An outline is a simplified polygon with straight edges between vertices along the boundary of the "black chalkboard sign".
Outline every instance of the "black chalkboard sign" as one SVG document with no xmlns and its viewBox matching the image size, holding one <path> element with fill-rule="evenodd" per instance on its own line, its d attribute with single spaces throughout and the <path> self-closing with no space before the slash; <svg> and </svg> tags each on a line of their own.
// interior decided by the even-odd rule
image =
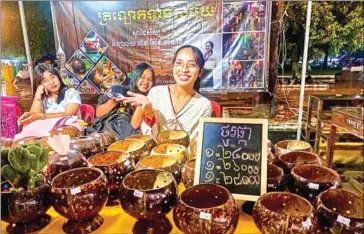
<svg viewBox="0 0 364 234">
<path fill-rule="evenodd" d="M 200 127 L 197 151 L 194 184 L 207 183 L 219 184 L 225 186 L 233 195 L 237 199 L 251 201 L 256 201 L 260 196 L 266 192 L 267 172 L 267 150 L 268 128 L 268 123 L 267 119 L 242 119 L 220 118 L 209 118 L 200 120 Z"/>
</svg>

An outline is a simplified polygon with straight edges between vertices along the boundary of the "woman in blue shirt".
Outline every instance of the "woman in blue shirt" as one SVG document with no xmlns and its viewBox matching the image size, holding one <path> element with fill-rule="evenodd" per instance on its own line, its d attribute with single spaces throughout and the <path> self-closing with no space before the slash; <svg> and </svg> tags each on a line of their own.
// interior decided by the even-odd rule
<svg viewBox="0 0 364 234">
<path fill-rule="evenodd" d="M 34 78 L 34 85 L 33 89 L 34 99 L 29 112 L 25 112 L 19 119 L 19 124 L 26 125 L 36 120 L 43 119 L 56 118 L 76 115 L 81 103 L 81 99 L 78 91 L 72 88 L 68 88 L 63 82 L 57 70 L 51 65 L 42 63 L 35 67 Z"/>
</svg>

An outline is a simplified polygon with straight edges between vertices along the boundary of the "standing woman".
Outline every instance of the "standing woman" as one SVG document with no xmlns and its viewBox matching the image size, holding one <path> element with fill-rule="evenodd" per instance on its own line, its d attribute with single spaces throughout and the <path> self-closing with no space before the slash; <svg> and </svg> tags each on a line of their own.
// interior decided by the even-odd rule
<svg viewBox="0 0 364 234">
<path fill-rule="evenodd" d="M 173 61 L 173 76 L 176 83 L 166 86 L 157 86 L 152 88 L 147 96 L 129 92 L 130 97 L 121 98 L 124 103 L 129 103 L 136 106 L 140 106 L 141 110 L 139 116 L 143 123 L 142 128 L 143 134 L 153 135 L 154 139 L 159 132 L 166 130 L 183 130 L 187 132 L 191 139 L 197 133 L 197 129 L 200 118 L 211 116 L 211 105 L 210 101 L 198 93 L 200 82 L 200 77 L 204 64 L 204 59 L 203 55 L 199 49 L 193 46 L 186 45 L 179 48 L 176 52 Z"/>
<path fill-rule="evenodd" d="M 96 118 L 92 128 L 87 128 L 85 131 L 86 134 L 96 131 L 111 130 L 117 134 L 119 139 L 121 140 L 130 135 L 138 134 L 140 126 L 142 121 L 141 116 L 141 107 L 133 108 L 129 105 L 124 104 L 120 98 L 105 95 L 100 96 L 96 110 Z M 115 85 L 110 88 L 109 93 L 114 94 L 122 94 L 124 97 L 128 91 L 139 94 L 148 95 L 148 93 L 154 84 L 155 77 L 153 68 L 150 64 L 144 63 L 140 63 L 135 67 L 131 77 L 129 86 Z"/>
<path fill-rule="evenodd" d="M 19 119 L 19 124 L 26 125 L 36 120 L 56 118 L 76 115 L 81 103 L 81 99 L 78 91 L 72 88 L 68 88 L 63 82 L 57 70 L 50 64 L 41 63 L 35 67 L 34 88 L 33 86 L 34 99 L 29 112 L 25 112 Z"/>
</svg>

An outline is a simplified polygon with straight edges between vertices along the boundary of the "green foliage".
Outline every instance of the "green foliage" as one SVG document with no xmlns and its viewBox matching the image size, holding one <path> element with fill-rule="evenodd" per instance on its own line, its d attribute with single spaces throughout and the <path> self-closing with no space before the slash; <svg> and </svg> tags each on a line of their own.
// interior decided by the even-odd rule
<svg viewBox="0 0 364 234">
<path fill-rule="evenodd" d="M 1 173 L 3 177 L 13 183 L 14 187 L 23 187 L 28 189 L 37 187 L 43 183 L 43 179 L 41 174 L 39 174 L 40 170 L 46 165 L 48 161 L 48 157 L 49 149 L 40 147 L 39 143 L 34 144 L 18 146 L 12 149 L 8 150 L 2 150 L 2 158 L 7 155 L 8 160 L 10 164 L 4 165 L 2 168 Z"/>
<path fill-rule="evenodd" d="M 17 187 L 21 186 L 22 180 L 23 175 L 12 167 L 9 163 L 8 165 L 6 165 L 2 166 L 1 171 L 2 176 L 6 179 L 12 182 L 12 184 L 16 187 Z"/>
<path fill-rule="evenodd" d="M 346 50 L 352 52 L 364 47 L 364 41 L 363 32 L 364 24 L 363 17 L 364 13 L 363 4 L 360 2 L 328 1 L 315 1 L 312 6 L 312 10 L 310 30 L 309 53 L 308 55 L 309 59 L 315 59 L 330 55 L 335 56 L 339 54 L 342 50 Z M 303 1 L 292 1 L 285 2 L 286 14 L 284 18 L 287 47 L 287 54 L 290 55 L 291 61 L 294 63 L 298 62 L 302 56 L 303 52 L 304 37 L 306 20 L 307 2 Z"/>
<path fill-rule="evenodd" d="M 36 159 L 36 155 L 32 154 L 25 148 L 19 146 L 15 148 L 11 150 L 10 150 L 8 158 L 10 163 L 13 168 L 23 174 L 27 174 L 26 173 L 30 168 L 32 168 L 33 163 Z"/>
</svg>

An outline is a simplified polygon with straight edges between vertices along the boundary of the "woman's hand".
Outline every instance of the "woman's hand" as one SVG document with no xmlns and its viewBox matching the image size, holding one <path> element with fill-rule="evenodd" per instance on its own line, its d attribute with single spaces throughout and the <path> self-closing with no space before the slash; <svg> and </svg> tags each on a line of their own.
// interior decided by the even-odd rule
<svg viewBox="0 0 364 234">
<path fill-rule="evenodd" d="M 26 125 L 32 122 L 37 120 L 42 119 L 42 118 L 44 115 L 44 113 L 28 112 L 26 112 L 19 118 L 18 123 L 21 125 Z"/>
<path fill-rule="evenodd" d="M 130 104 L 133 106 L 141 106 L 142 110 L 151 109 L 152 109 L 152 104 L 148 98 L 148 97 L 145 96 L 141 94 L 137 94 L 129 91 L 126 93 L 130 96 L 128 97 L 124 97 L 120 99 L 124 102 L 122 103 Z"/>
<path fill-rule="evenodd" d="M 45 93 L 47 96 L 48 94 L 48 92 L 46 88 L 42 85 L 38 85 L 35 95 L 35 97 L 36 97 L 40 99 L 41 99 L 41 96 Z"/>
</svg>

